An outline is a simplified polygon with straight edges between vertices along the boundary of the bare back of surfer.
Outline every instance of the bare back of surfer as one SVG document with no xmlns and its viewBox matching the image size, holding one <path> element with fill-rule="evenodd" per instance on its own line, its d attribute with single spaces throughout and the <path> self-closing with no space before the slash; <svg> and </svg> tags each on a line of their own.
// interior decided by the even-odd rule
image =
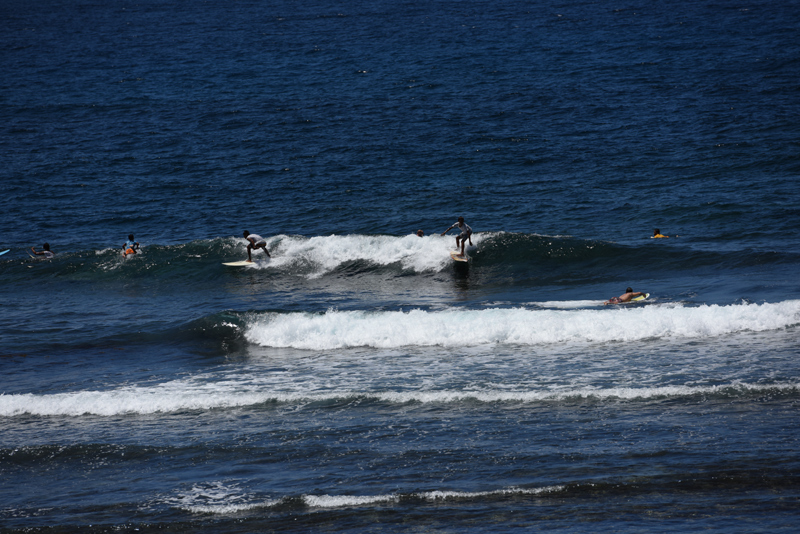
<svg viewBox="0 0 800 534">
<path fill-rule="evenodd" d="M 248 242 L 247 248 L 248 258 L 247 262 L 252 262 L 251 251 L 257 249 L 262 248 L 268 257 L 271 257 L 266 245 L 266 240 L 261 236 L 256 234 L 252 234 L 247 231 L 244 231 L 243 236 Z"/>
<path fill-rule="evenodd" d="M 634 298 L 641 296 L 646 294 L 643 292 L 633 292 L 632 287 L 627 287 L 626 292 L 618 297 L 613 297 L 604 303 L 606 305 L 610 304 L 614 304 L 625 303 L 630 301 Z"/>
<path fill-rule="evenodd" d="M 463 217 L 458 217 L 457 221 L 441 234 L 443 236 L 447 234 L 447 232 L 456 227 L 460 229 L 461 233 L 456 238 L 456 249 L 460 247 L 461 251 L 460 256 L 464 257 L 465 249 L 465 244 L 467 240 L 471 246 L 472 244 L 471 238 L 472 232 L 471 227 L 465 223 Z"/>
</svg>

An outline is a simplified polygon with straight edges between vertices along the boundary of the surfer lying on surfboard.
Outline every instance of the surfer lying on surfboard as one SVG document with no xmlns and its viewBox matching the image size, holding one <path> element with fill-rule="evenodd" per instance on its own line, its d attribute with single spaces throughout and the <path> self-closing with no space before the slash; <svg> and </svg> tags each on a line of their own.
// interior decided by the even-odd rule
<svg viewBox="0 0 800 534">
<path fill-rule="evenodd" d="M 642 296 L 646 296 L 646 293 L 642 292 L 633 292 L 632 288 L 628 287 L 623 295 L 621 295 L 618 297 L 613 297 L 604 303 L 605 305 L 612 304 L 617 304 L 624 303 L 628 302 L 637 297 Z"/>
<path fill-rule="evenodd" d="M 50 250 L 50 246 L 49 243 L 43 243 L 43 251 L 35 251 L 35 247 L 31 247 L 31 251 L 38 256 L 43 256 L 47 259 L 51 259 L 56 254 Z"/>
<path fill-rule="evenodd" d="M 268 257 L 272 257 L 271 256 L 267 248 L 265 239 L 260 236 L 256 234 L 252 234 L 247 231 L 244 231 L 243 236 L 248 242 L 247 248 L 248 258 L 247 262 L 252 262 L 251 250 L 262 248 Z"/>
<path fill-rule="evenodd" d="M 650 238 L 669 238 L 670 236 L 665 235 L 661 234 L 660 229 L 656 228 L 652 237 Z M 681 237 L 677 235 L 676 235 L 673 237 Z"/>
<path fill-rule="evenodd" d="M 139 243 L 134 241 L 134 235 L 130 234 L 128 237 L 128 241 L 123 245 L 123 256 L 126 256 L 130 254 L 137 254 L 139 247 Z"/>
<path fill-rule="evenodd" d="M 455 227 L 459 228 L 461 232 L 456 238 L 456 248 L 461 248 L 461 256 L 464 256 L 465 243 L 468 239 L 470 245 L 472 246 L 471 236 L 472 234 L 472 230 L 470 226 L 465 223 L 463 217 L 458 217 L 457 221 L 441 234 L 443 236 L 449 231 Z"/>
</svg>

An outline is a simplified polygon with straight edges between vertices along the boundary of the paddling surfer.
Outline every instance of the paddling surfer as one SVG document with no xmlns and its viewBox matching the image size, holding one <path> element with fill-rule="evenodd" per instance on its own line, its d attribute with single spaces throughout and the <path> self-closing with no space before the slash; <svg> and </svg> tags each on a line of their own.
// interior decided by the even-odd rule
<svg viewBox="0 0 800 534">
<path fill-rule="evenodd" d="M 463 217 L 458 217 L 457 221 L 441 234 L 443 236 L 452 229 L 456 227 L 460 229 L 461 233 L 456 238 L 456 244 L 457 250 L 460 244 L 461 251 L 460 256 L 464 257 L 465 249 L 465 242 L 469 241 L 470 247 L 473 244 L 471 240 L 472 230 L 470 226 L 465 223 Z"/>
<path fill-rule="evenodd" d="M 135 242 L 133 233 L 128 236 L 128 240 L 123 246 L 123 256 L 126 256 L 130 254 L 137 254 L 140 246 L 138 242 Z"/>
<path fill-rule="evenodd" d="M 31 251 L 38 256 L 43 256 L 47 259 L 51 259 L 56 254 L 50 250 L 50 246 L 49 243 L 43 243 L 43 251 L 36 251 L 34 246 L 31 247 Z"/>
<path fill-rule="evenodd" d="M 256 234 L 252 234 L 247 231 L 244 231 L 243 236 L 248 242 L 247 248 L 248 258 L 247 262 L 252 262 L 251 251 L 257 249 L 262 248 L 268 257 L 271 257 L 266 245 L 266 240 L 261 236 Z"/>
<path fill-rule="evenodd" d="M 669 238 L 670 236 L 665 235 L 661 234 L 660 229 L 656 228 L 653 235 L 651 238 Z M 679 237 L 681 236 L 675 235 L 672 237 Z"/>
<path fill-rule="evenodd" d="M 604 303 L 606 305 L 610 304 L 614 304 L 625 303 L 630 301 L 634 298 L 644 295 L 647 295 L 643 292 L 633 292 L 632 287 L 627 287 L 626 292 L 618 297 L 613 297 Z"/>
</svg>

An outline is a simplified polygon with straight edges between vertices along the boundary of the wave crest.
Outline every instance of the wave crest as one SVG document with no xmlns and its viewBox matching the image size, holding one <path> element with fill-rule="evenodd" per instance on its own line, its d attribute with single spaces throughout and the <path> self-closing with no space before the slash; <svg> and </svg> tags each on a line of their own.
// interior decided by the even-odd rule
<svg viewBox="0 0 800 534">
<path fill-rule="evenodd" d="M 771 304 L 704 305 L 693 307 L 678 305 L 657 305 L 628 309 L 605 309 L 551 310 L 516 308 L 498 308 L 483 310 L 452 309 L 443 311 L 330 311 L 323 314 L 301 313 L 267 313 L 256 317 L 246 328 L 245 337 L 251 343 L 265 347 L 326 350 L 356 347 L 395 348 L 407 346 L 428 346 L 459 347 L 492 344 L 536 345 L 573 342 L 626 342 L 657 338 L 696 338 L 729 334 L 738 332 L 776 330 L 800 323 L 800 299 Z"/>
</svg>

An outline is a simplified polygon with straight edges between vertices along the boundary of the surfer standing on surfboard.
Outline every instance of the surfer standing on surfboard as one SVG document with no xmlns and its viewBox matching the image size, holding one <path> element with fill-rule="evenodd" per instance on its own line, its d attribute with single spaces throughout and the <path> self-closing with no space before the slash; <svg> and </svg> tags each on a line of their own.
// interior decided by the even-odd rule
<svg viewBox="0 0 800 534">
<path fill-rule="evenodd" d="M 603 304 L 616 304 L 628 302 L 632 299 L 645 294 L 644 292 L 633 292 L 631 287 L 628 287 L 623 295 L 621 295 L 618 297 L 613 297 Z"/>
<path fill-rule="evenodd" d="M 441 234 L 443 237 L 449 231 L 457 226 L 462 231 L 456 238 L 456 247 L 458 248 L 460 243 L 461 251 L 460 256 L 464 256 L 465 243 L 468 239 L 470 246 L 472 246 L 471 236 L 472 234 L 472 230 L 470 226 L 465 223 L 463 217 L 458 217 L 457 221 Z"/>
<path fill-rule="evenodd" d="M 271 256 L 266 246 L 266 242 L 264 238 L 256 234 L 252 234 L 247 231 L 244 231 L 243 236 L 248 242 L 247 248 L 248 258 L 247 262 L 252 262 L 251 250 L 262 248 L 268 257 L 272 257 Z"/>
</svg>

